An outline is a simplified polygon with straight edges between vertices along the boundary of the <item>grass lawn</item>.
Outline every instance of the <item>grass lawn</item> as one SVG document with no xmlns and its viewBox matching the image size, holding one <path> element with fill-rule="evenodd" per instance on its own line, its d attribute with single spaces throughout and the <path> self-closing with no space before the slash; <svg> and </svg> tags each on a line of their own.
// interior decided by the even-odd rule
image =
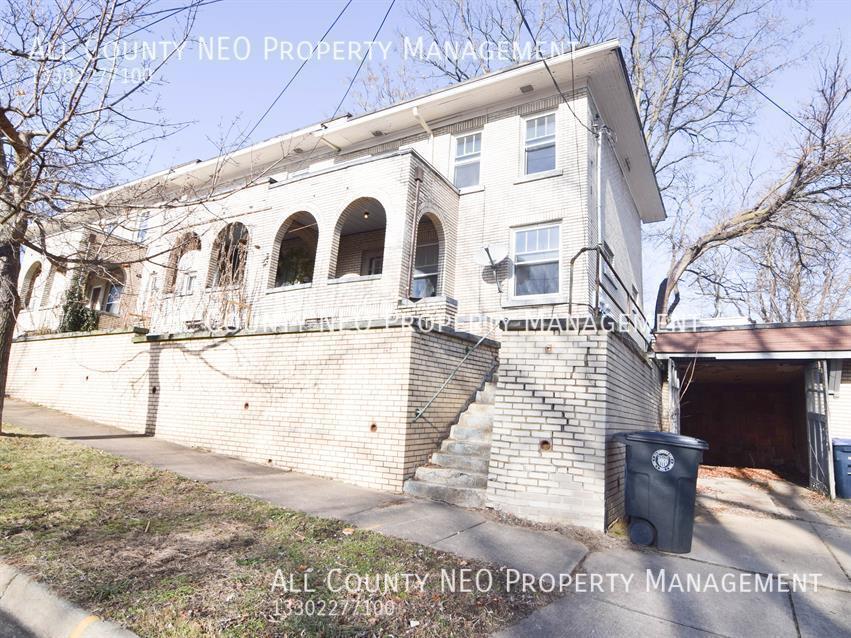
<svg viewBox="0 0 851 638">
<path fill-rule="evenodd" d="M 440 571 L 487 567 L 408 542 L 346 527 L 345 523 L 304 515 L 246 497 L 215 491 L 206 485 L 70 442 L 27 434 L 4 425 L 5 435 L 0 436 L 0 557 L 91 612 L 125 625 L 143 637 L 176 636 L 370 636 L 377 635 L 464 636 L 485 635 L 518 619 L 549 600 L 543 595 L 506 593 L 498 569 L 490 592 L 452 593 L 441 588 Z M 328 574 L 429 574 L 424 591 L 414 584 L 408 591 L 370 592 L 356 585 L 357 592 L 333 592 L 326 586 Z M 305 580 L 315 593 L 283 592 L 280 576 L 287 582 L 291 574 L 299 590 Z M 342 580 L 333 576 L 331 586 L 336 588 Z"/>
</svg>

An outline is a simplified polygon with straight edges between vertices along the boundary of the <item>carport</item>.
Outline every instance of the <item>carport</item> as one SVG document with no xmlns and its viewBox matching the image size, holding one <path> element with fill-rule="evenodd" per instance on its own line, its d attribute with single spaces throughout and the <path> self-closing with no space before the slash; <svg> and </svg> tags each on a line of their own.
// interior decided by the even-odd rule
<svg viewBox="0 0 851 638">
<path fill-rule="evenodd" d="M 831 438 L 848 436 L 851 397 L 851 321 L 729 325 L 725 326 L 695 326 L 658 332 L 654 344 L 656 357 L 668 360 L 668 394 L 672 429 L 709 441 L 711 447 L 704 457 L 704 464 L 738 467 L 769 468 L 790 479 L 800 481 L 823 493 L 833 493 L 833 483 L 830 444 Z M 846 379 L 843 383 L 843 366 L 846 370 Z"/>
</svg>

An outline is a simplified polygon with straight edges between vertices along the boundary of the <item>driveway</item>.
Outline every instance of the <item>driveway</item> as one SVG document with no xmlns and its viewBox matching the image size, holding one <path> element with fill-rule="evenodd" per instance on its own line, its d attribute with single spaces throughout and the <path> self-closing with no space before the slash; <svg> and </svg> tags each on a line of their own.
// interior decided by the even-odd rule
<svg viewBox="0 0 851 638">
<path fill-rule="evenodd" d="M 652 635 L 658 636 L 752 636 L 803 637 L 851 636 L 851 519 L 844 504 L 836 505 L 788 482 L 778 481 L 759 483 L 731 478 L 701 478 L 698 487 L 699 493 L 692 551 L 687 555 L 675 555 L 625 546 L 590 553 L 580 568 L 583 573 L 604 575 L 607 584 L 602 592 L 573 592 L 528 617 L 515 626 L 500 633 L 499 637 L 600 636 Z M 792 574 L 800 578 L 795 586 Z"/>
</svg>

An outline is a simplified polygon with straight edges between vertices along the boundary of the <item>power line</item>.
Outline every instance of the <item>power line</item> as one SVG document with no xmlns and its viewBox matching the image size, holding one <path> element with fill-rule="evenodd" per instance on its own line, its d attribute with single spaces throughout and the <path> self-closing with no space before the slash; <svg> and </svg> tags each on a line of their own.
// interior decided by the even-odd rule
<svg viewBox="0 0 851 638">
<path fill-rule="evenodd" d="M 341 99 L 337 105 L 333 113 L 328 120 L 333 120 L 339 112 L 365 62 L 367 56 L 364 55 L 362 58 Z M 372 42 L 376 41 L 394 5 L 396 0 L 391 0 L 390 4 L 372 38 Z M 305 154 L 305 162 L 314 154 L 320 143 L 322 138 L 320 136 L 309 153 Z"/>
<path fill-rule="evenodd" d="M 367 56 L 363 55 L 361 60 L 344 94 L 330 119 L 334 119 L 341 108 L 364 64 Z M 384 15 L 371 41 L 375 43 L 389 15 L 392 10 L 396 0 L 391 0 L 387 10 Z"/>
<path fill-rule="evenodd" d="M 585 124 L 574 111 L 567 98 L 558 83 L 553 73 L 550 68 L 546 58 L 542 57 L 540 58 L 551 79 L 554 86 L 572 115 L 589 133 L 596 134 L 596 132 Z M 538 51 L 538 44 L 534 34 L 523 12 L 523 10 L 518 0 L 513 0 L 519 16 L 535 47 L 535 50 Z M 573 59 L 574 51 L 572 46 L 571 60 Z"/>
<path fill-rule="evenodd" d="M 812 135 L 817 135 L 813 131 L 796 117 L 741 74 L 737 69 L 733 67 L 698 40 L 676 22 L 660 7 L 652 0 L 647 0 L 650 5 L 669 20 L 673 25 L 718 61 L 760 95 L 796 123 Z"/>
<path fill-rule="evenodd" d="M 341 18 L 351 4 L 353 0 L 348 0 L 329 27 L 326 30 L 320 39 L 315 43 L 310 55 L 303 60 L 301 64 L 290 78 L 269 106 L 250 130 L 243 137 L 242 141 L 236 146 L 241 146 L 255 131 L 268 115 L 280 99 L 292 84 L 313 56 L 319 45 L 328 36 L 330 32 Z"/>
</svg>

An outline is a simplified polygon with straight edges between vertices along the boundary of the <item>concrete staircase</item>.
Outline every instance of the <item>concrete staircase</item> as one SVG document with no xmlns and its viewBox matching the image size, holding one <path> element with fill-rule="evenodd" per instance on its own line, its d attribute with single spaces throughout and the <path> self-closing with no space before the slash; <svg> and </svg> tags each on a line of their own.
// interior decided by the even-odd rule
<svg viewBox="0 0 851 638">
<path fill-rule="evenodd" d="M 450 503 L 465 507 L 477 508 L 484 507 L 490 454 L 496 377 L 490 381 L 486 382 L 482 390 L 478 391 L 475 399 L 461 415 L 457 423 L 451 427 L 450 436 L 442 442 L 439 450 L 432 455 L 429 464 L 417 468 L 414 478 L 407 480 L 404 485 L 404 492 L 412 495 Z"/>
</svg>

